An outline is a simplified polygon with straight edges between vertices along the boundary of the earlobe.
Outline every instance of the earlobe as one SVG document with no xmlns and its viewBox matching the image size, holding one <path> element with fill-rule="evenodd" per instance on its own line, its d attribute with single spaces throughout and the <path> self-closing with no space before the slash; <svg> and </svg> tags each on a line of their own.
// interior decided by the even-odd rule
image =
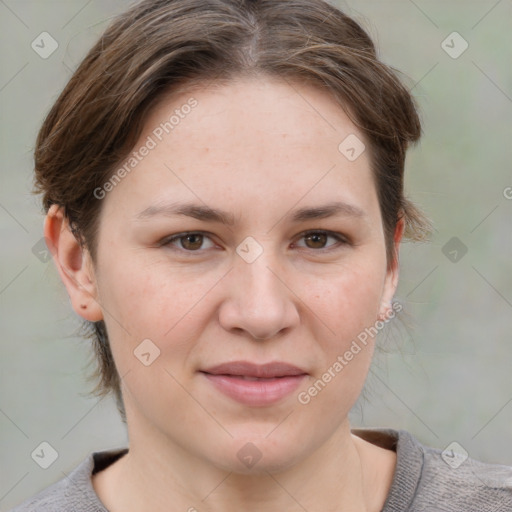
<svg viewBox="0 0 512 512">
<path fill-rule="evenodd" d="M 52 204 L 45 219 L 44 230 L 44 236 L 60 276 L 66 288 L 75 312 L 85 319 L 94 322 L 103 319 L 102 311 L 97 299 L 98 294 L 93 267 L 89 252 L 81 245 L 72 232 L 68 220 L 64 215 L 63 208 Z"/>
<path fill-rule="evenodd" d="M 385 285 L 378 317 L 380 321 L 388 318 L 392 308 L 392 301 L 398 285 L 399 271 L 399 246 L 403 236 L 405 228 L 405 221 L 403 217 L 396 223 L 395 232 L 393 238 L 393 260 L 388 267 Z"/>
</svg>

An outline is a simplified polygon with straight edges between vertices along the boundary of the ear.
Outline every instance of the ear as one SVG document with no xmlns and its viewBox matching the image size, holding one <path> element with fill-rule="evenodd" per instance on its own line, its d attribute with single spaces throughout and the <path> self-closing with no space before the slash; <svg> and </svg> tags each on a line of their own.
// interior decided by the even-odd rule
<svg viewBox="0 0 512 512">
<path fill-rule="evenodd" d="M 379 319 L 384 320 L 389 317 L 389 314 L 392 308 L 391 303 L 398 285 L 399 271 L 399 246 L 402 239 L 405 227 L 405 221 L 402 216 L 396 224 L 393 240 L 393 260 L 388 262 L 388 266 L 379 314 Z"/>
<path fill-rule="evenodd" d="M 68 220 L 64 215 L 63 209 L 57 205 L 51 205 L 45 220 L 44 229 L 44 236 L 60 276 L 66 288 L 75 312 L 85 319 L 94 322 L 104 319 L 101 308 L 97 300 L 97 290 L 92 262 L 90 255 L 86 248 L 82 247 L 72 232 Z"/>
</svg>

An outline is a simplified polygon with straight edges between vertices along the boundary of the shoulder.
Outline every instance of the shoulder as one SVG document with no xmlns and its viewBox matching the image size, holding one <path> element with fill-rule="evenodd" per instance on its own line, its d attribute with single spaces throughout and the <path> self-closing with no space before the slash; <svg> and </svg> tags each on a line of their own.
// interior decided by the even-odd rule
<svg viewBox="0 0 512 512">
<path fill-rule="evenodd" d="M 424 464 L 421 479 L 416 493 L 418 502 L 424 503 L 426 507 L 436 505 L 439 511 L 456 512 L 512 511 L 512 467 L 480 462 L 468 456 L 467 452 L 459 444 L 453 443 L 443 451 L 422 446 L 424 457 Z"/>
<path fill-rule="evenodd" d="M 370 441 L 390 449 L 395 449 L 397 453 L 397 464 L 391 489 L 383 512 L 423 512 L 501 512 L 512 511 L 512 467 L 508 466 L 483 463 L 470 458 L 467 453 L 460 445 L 453 443 L 444 451 L 425 446 L 409 433 L 405 431 L 384 430 L 361 431 Z"/>
<path fill-rule="evenodd" d="M 14 508 L 9 512 L 61 512 L 65 511 L 82 512 L 107 512 L 94 490 L 91 479 L 93 473 L 106 467 L 126 453 L 127 449 L 118 449 L 92 453 L 85 459 L 67 476 L 41 491 Z"/>
</svg>

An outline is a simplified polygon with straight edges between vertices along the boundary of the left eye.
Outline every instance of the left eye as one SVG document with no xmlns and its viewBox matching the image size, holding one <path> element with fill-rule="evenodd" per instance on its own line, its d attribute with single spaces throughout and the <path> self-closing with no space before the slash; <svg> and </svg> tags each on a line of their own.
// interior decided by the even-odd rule
<svg viewBox="0 0 512 512">
<path fill-rule="evenodd" d="M 329 248 L 339 243 L 347 243 L 345 239 L 339 235 L 333 233 L 322 231 L 313 231 L 311 232 L 303 233 L 300 238 L 306 241 L 306 247 L 310 249 L 324 249 Z M 334 239 L 336 242 L 329 245 L 326 245 L 329 238 Z"/>
</svg>

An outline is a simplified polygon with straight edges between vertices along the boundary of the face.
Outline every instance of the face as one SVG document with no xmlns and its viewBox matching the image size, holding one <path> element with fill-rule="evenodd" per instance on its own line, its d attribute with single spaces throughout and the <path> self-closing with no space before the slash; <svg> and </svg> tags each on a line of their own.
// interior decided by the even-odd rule
<svg viewBox="0 0 512 512">
<path fill-rule="evenodd" d="M 97 258 L 93 278 L 94 293 L 107 326 L 115 360 L 121 377 L 131 441 L 168 447 L 221 468 L 240 472 L 251 471 L 247 456 L 262 457 L 253 471 L 284 469 L 311 455 L 347 428 L 347 415 L 362 389 L 373 352 L 373 339 L 360 336 L 390 304 L 396 285 L 396 270 L 387 264 L 382 221 L 367 150 L 352 162 L 338 149 L 341 142 L 352 133 L 364 142 L 364 137 L 330 96 L 313 87 L 260 78 L 180 92 L 163 100 L 151 114 L 134 149 L 138 154 L 106 189 L 101 211 Z"/>
</svg>

